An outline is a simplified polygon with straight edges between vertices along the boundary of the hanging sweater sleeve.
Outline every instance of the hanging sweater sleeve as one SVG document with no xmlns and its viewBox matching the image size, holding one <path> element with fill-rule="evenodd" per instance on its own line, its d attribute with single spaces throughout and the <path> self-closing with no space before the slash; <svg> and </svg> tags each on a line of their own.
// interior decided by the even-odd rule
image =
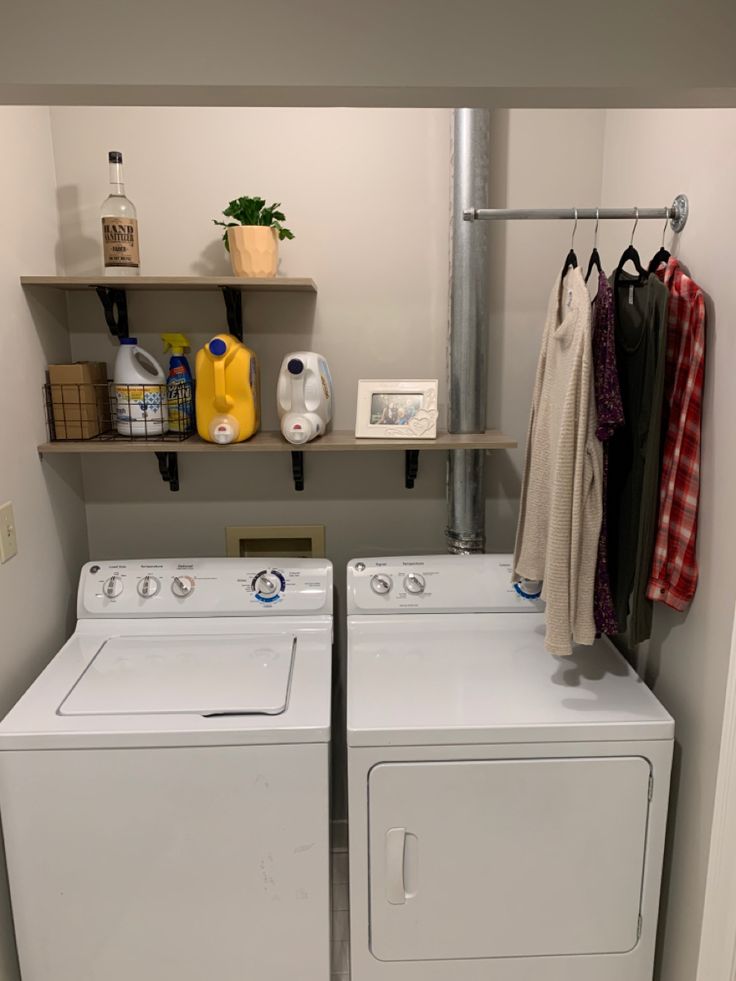
<svg viewBox="0 0 736 981">
<path fill-rule="evenodd" d="M 572 613 L 573 639 L 577 644 L 593 644 L 596 633 L 594 611 L 595 577 L 603 509 L 603 446 L 596 437 L 597 419 L 593 389 L 592 366 L 592 353 L 589 349 L 587 364 L 585 357 L 583 364 L 582 392 L 587 394 L 588 404 L 583 419 L 587 419 L 587 424 L 581 435 L 581 483 L 579 489 L 579 516 L 577 526 L 577 556 L 573 560 L 578 573 L 572 577 L 578 587 L 573 597 L 575 607 Z"/>
<path fill-rule="evenodd" d="M 534 450 L 539 408 L 545 375 L 548 334 L 548 323 L 545 324 L 540 352 L 538 360 L 527 434 L 519 515 L 517 526 L 513 563 L 512 581 L 517 582 L 524 578 L 535 579 L 541 581 L 544 577 L 544 572 L 529 571 L 520 573 L 516 567 L 522 559 L 522 555 L 526 550 L 527 511 L 529 494 L 529 488 L 534 462 Z"/>
</svg>

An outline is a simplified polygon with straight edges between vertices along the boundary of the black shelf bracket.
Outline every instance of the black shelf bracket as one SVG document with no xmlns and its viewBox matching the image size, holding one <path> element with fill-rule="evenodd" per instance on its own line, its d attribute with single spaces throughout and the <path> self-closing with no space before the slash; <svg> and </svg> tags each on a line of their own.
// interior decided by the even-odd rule
<svg viewBox="0 0 736 981">
<path fill-rule="evenodd" d="M 292 471 L 295 491 L 304 491 L 304 470 L 303 451 L 291 451 Z"/>
<path fill-rule="evenodd" d="M 117 339 L 129 337 L 127 302 L 127 295 L 125 290 L 118 288 L 97 286 L 96 291 L 103 307 L 106 322 L 111 334 Z"/>
<path fill-rule="evenodd" d="M 415 485 L 415 481 L 418 474 L 419 464 L 419 449 L 411 449 L 405 451 L 405 489 L 413 489 Z"/>
<path fill-rule="evenodd" d="M 243 336 L 242 293 L 240 289 L 228 286 L 221 287 L 225 303 L 227 319 L 229 333 L 242 342 Z"/>
<path fill-rule="evenodd" d="M 156 452 L 160 474 L 163 480 L 168 483 L 171 491 L 176 493 L 179 489 L 178 456 L 176 452 Z"/>
</svg>

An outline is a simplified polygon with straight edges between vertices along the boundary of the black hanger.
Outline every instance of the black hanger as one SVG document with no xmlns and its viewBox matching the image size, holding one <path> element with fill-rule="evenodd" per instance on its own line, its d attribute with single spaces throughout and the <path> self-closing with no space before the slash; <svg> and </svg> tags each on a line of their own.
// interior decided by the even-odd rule
<svg viewBox="0 0 736 981">
<path fill-rule="evenodd" d="M 649 274 L 646 269 L 642 266 L 640 256 L 633 244 L 634 233 L 638 224 L 638 208 L 636 208 L 636 218 L 629 245 L 622 255 L 616 268 L 614 276 L 617 281 L 626 263 L 630 261 L 634 264 L 637 273 L 637 277 L 640 282 L 646 280 Z"/>
<path fill-rule="evenodd" d="M 590 257 L 585 279 L 586 284 L 589 280 L 593 269 L 596 266 L 599 276 L 603 275 L 602 265 L 600 255 L 597 246 L 599 219 L 599 209 L 596 209 L 596 223 L 594 235 L 594 247 Z"/>
<path fill-rule="evenodd" d="M 578 211 L 576 207 L 574 210 L 575 216 L 575 222 L 571 238 L 571 246 L 564 263 L 561 275 L 561 280 L 570 268 L 574 268 L 578 266 L 578 260 L 574 248 L 574 240 L 577 228 L 578 220 Z"/>
<path fill-rule="evenodd" d="M 670 259 L 671 253 L 665 248 L 664 243 L 667 226 L 669 219 L 669 208 L 665 208 L 667 215 L 662 234 L 662 240 L 660 248 L 655 254 L 649 264 L 647 272 L 652 273 L 656 271 L 660 264 L 665 263 Z"/>
</svg>

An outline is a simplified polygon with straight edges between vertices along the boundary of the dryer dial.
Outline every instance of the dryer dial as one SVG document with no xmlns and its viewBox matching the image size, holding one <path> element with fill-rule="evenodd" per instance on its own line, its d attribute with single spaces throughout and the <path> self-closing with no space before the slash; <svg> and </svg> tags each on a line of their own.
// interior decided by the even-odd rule
<svg viewBox="0 0 736 981">
<path fill-rule="evenodd" d="M 146 575 L 139 582 L 137 587 L 139 595 L 143 598 L 149 598 L 154 596 L 160 591 L 160 581 L 155 577 L 151 575 Z"/>
<path fill-rule="evenodd" d="M 376 594 L 385 595 L 389 593 L 393 585 L 391 577 L 385 574 L 377 574 L 372 576 L 370 582 L 371 588 Z"/>
<path fill-rule="evenodd" d="M 426 583 L 424 577 L 417 573 L 409 573 L 404 580 L 404 586 L 406 591 L 412 594 L 421 594 L 425 591 Z"/>
</svg>

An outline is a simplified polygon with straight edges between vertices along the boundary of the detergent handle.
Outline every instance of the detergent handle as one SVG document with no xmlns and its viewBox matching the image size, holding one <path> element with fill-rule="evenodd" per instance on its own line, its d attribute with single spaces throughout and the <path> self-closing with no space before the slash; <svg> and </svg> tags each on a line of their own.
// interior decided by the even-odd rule
<svg viewBox="0 0 736 981">
<path fill-rule="evenodd" d="M 226 394 L 225 370 L 226 364 L 230 357 L 229 351 L 224 355 L 226 356 L 215 359 L 213 364 L 215 404 L 217 411 L 221 413 L 227 413 L 231 411 L 234 406 L 234 399 Z"/>
</svg>

